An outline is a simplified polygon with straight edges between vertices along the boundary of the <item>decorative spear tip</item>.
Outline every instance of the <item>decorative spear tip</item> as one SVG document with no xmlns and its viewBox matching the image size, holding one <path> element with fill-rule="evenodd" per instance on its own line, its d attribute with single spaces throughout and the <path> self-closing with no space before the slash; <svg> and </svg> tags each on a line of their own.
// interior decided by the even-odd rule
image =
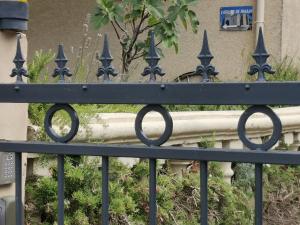
<svg viewBox="0 0 300 225">
<path fill-rule="evenodd" d="M 67 59 L 65 55 L 64 50 L 63 44 L 59 44 L 58 47 L 58 51 L 57 56 L 55 61 L 57 62 L 60 61 L 67 61 Z"/>
<path fill-rule="evenodd" d="M 166 74 L 162 71 L 162 69 L 158 64 L 160 57 L 156 50 L 155 42 L 155 38 L 154 33 L 152 30 L 150 33 L 150 43 L 148 56 L 146 58 L 148 65 L 144 70 L 144 71 L 142 74 L 142 76 L 150 75 L 150 77 L 149 81 L 152 82 L 156 81 L 156 77 L 157 75 L 162 76 Z"/>
<path fill-rule="evenodd" d="M 97 55 L 96 57 L 102 64 L 102 66 L 98 69 L 97 76 L 98 77 L 103 76 L 103 81 L 105 82 L 109 82 L 111 81 L 109 76 L 115 76 L 119 74 L 111 64 L 113 60 L 113 58 L 111 55 L 109 48 L 109 44 L 108 37 L 107 33 L 105 33 L 104 38 L 103 48 L 101 56 Z"/>
<path fill-rule="evenodd" d="M 21 35 L 18 35 L 17 38 L 17 43 L 16 54 L 14 60 L 15 64 L 17 62 L 22 62 L 24 63 L 25 61 L 23 57 L 21 46 L 21 40 L 20 42 L 21 38 Z"/>
<path fill-rule="evenodd" d="M 114 58 L 111 55 L 109 48 L 108 34 L 106 32 L 104 36 L 104 41 L 102 54 L 100 58 L 100 60 L 111 60 Z"/>
<path fill-rule="evenodd" d="M 207 32 L 208 31 L 204 30 L 203 41 L 202 48 L 200 54 L 198 56 L 199 59 L 204 58 L 210 58 L 212 59 L 213 57 L 210 51 L 208 40 L 208 37 Z"/>
<path fill-rule="evenodd" d="M 250 69 L 248 73 L 249 75 L 253 75 L 258 74 L 257 79 L 258 82 L 265 82 L 266 80 L 265 74 L 273 74 L 276 72 L 274 71 L 273 71 L 271 66 L 267 63 L 267 58 L 268 60 L 269 55 L 267 51 L 265 46 L 262 28 L 260 26 L 259 32 L 256 49 L 253 55 L 253 57 L 256 62 L 256 64 L 250 66 Z"/>
<path fill-rule="evenodd" d="M 214 58 L 210 51 L 210 50 L 208 42 L 208 37 L 207 32 L 208 31 L 204 30 L 203 41 L 202 48 L 198 56 L 198 58 L 201 62 L 201 65 L 197 66 L 195 73 L 196 74 L 201 76 L 202 78 L 202 82 L 209 82 L 213 81 L 213 77 L 217 76 L 218 74 L 215 67 L 214 66 L 210 64 L 212 59 Z"/>
<path fill-rule="evenodd" d="M 16 83 L 23 83 L 23 81 L 22 76 L 27 77 L 28 77 L 28 73 L 27 71 L 23 66 L 25 62 L 25 60 L 23 57 L 21 46 L 20 38 L 21 40 L 21 35 L 18 35 L 17 38 L 17 42 L 16 53 L 15 57 L 13 61 L 15 65 L 15 69 L 14 67 L 10 76 L 13 77 L 17 76 L 16 77 Z"/>
<path fill-rule="evenodd" d="M 259 28 L 259 33 L 257 43 L 256 49 L 254 53 L 254 56 L 259 55 L 269 55 L 266 49 L 264 41 L 264 37 L 262 29 L 262 27 Z"/>
<path fill-rule="evenodd" d="M 150 45 L 148 57 L 145 58 L 148 59 L 160 59 L 160 57 L 156 50 L 155 41 L 155 35 L 154 31 L 150 31 Z"/>
<path fill-rule="evenodd" d="M 55 68 L 53 73 L 52 76 L 55 77 L 59 77 L 58 83 L 64 83 L 65 81 L 65 76 L 69 76 L 68 77 L 72 76 L 72 74 L 69 69 L 69 68 L 66 67 L 68 60 L 65 55 L 64 50 L 63 44 L 59 44 L 58 47 L 57 58 L 56 56 L 55 63 L 57 64 L 57 68 Z"/>
</svg>

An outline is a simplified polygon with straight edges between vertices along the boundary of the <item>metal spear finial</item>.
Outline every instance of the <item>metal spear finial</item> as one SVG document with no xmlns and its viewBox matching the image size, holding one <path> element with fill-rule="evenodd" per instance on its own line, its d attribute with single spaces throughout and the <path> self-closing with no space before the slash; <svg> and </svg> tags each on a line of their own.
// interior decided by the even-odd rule
<svg viewBox="0 0 300 225">
<path fill-rule="evenodd" d="M 15 67 L 12 71 L 11 75 L 9 76 L 14 77 L 16 76 L 16 83 L 23 83 L 23 79 L 22 76 L 27 77 L 28 77 L 28 73 L 26 69 L 23 66 L 25 62 L 22 52 L 21 47 L 20 38 L 21 40 L 21 35 L 18 35 L 17 40 L 17 46 L 16 53 L 15 57 L 13 61 L 15 65 Z"/>
<path fill-rule="evenodd" d="M 252 76 L 258 73 L 257 81 L 263 82 L 266 81 L 265 74 L 266 73 L 270 74 L 274 74 L 275 72 L 272 68 L 267 62 L 267 60 L 269 57 L 270 56 L 267 51 L 265 46 L 263 34 L 262 29 L 260 26 L 259 33 L 256 49 L 253 55 L 252 55 L 254 59 L 256 62 L 256 64 L 250 66 L 250 70 L 249 70 L 248 74 Z"/>
<path fill-rule="evenodd" d="M 148 56 L 146 57 L 145 58 L 148 64 L 148 65 L 144 70 L 142 74 L 142 76 L 145 76 L 150 75 L 150 82 L 155 82 L 156 80 L 156 75 L 163 76 L 166 74 L 162 71 L 162 69 L 158 64 L 160 57 L 158 53 L 157 52 L 155 44 L 155 36 L 153 31 L 151 31 L 150 34 L 150 46 Z"/>
<path fill-rule="evenodd" d="M 103 81 L 106 82 L 110 81 L 110 75 L 115 76 L 119 75 L 118 74 L 118 73 L 115 69 L 111 64 L 113 60 L 113 58 L 111 55 L 109 48 L 108 36 L 106 33 L 104 37 L 104 42 L 103 49 L 102 53 L 100 57 L 97 57 L 98 60 L 101 61 L 102 65 L 98 70 L 97 75 L 97 77 L 103 76 Z"/>
<path fill-rule="evenodd" d="M 207 31 L 205 30 L 204 32 L 202 48 L 200 54 L 199 52 L 198 58 L 201 62 L 201 66 L 200 64 L 196 69 L 195 74 L 197 74 L 201 76 L 202 78 L 202 82 L 208 82 L 212 81 L 212 77 L 218 75 L 218 73 L 215 68 L 215 67 L 210 64 L 212 59 L 214 58 L 210 51 L 208 41 Z"/>
<path fill-rule="evenodd" d="M 57 56 L 55 62 L 57 64 L 57 68 L 55 68 L 53 75 L 53 77 L 59 77 L 59 83 L 64 83 L 65 81 L 65 76 L 69 76 L 68 77 L 72 76 L 72 73 L 70 73 L 70 70 L 66 65 L 68 61 L 68 60 L 65 55 L 63 45 L 59 43 Z"/>
</svg>

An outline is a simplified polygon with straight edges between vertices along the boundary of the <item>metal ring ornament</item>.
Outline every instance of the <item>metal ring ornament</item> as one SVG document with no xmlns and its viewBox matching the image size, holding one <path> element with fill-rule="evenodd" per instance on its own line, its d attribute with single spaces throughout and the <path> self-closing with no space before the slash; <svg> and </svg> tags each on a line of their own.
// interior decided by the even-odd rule
<svg viewBox="0 0 300 225">
<path fill-rule="evenodd" d="M 281 136 L 282 130 L 282 124 L 279 117 L 276 115 L 272 109 L 266 106 L 252 106 L 246 110 L 241 116 L 238 125 L 238 134 L 240 139 L 246 147 L 247 147 L 251 150 L 260 150 L 267 151 L 270 149 L 277 143 Z M 256 113 L 262 113 L 268 116 L 271 120 L 273 124 L 273 132 L 269 140 L 266 142 L 262 144 L 256 144 L 250 141 L 246 136 L 246 123 L 249 118 Z"/>
<path fill-rule="evenodd" d="M 78 131 L 79 125 L 79 119 L 77 114 L 73 107 L 67 104 L 55 104 L 48 110 L 45 117 L 44 124 L 45 130 L 47 134 L 53 141 L 61 143 L 66 143 L 72 140 L 76 135 Z M 71 127 L 69 132 L 67 135 L 63 136 L 58 135 L 52 127 L 52 120 L 55 113 L 59 111 L 59 110 L 63 110 L 67 112 L 71 119 Z"/>
<path fill-rule="evenodd" d="M 138 112 L 135 122 L 135 129 L 136 135 L 141 142 L 148 146 L 159 146 L 165 143 L 169 139 L 172 134 L 173 130 L 173 122 L 172 118 L 170 114 L 165 108 L 160 105 L 147 105 Z M 165 129 L 163 133 L 158 139 L 152 140 L 147 137 L 142 128 L 142 123 L 144 118 L 147 113 L 151 112 L 152 111 L 157 112 L 161 114 L 165 122 Z"/>
</svg>

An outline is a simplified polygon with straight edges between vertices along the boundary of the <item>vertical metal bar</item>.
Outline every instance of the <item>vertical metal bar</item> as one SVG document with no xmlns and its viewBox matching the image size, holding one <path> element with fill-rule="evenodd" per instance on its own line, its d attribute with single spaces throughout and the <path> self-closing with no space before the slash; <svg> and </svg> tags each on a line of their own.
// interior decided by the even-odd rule
<svg viewBox="0 0 300 225">
<path fill-rule="evenodd" d="M 200 224 L 203 225 L 208 225 L 208 165 L 207 161 L 201 161 L 200 164 L 200 193 L 201 209 Z"/>
<path fill-rule="evenodd" d="M 157 212 L 156 199 L 156 159 L 149 159 L 149 170 L 150 174 L 149 181 L 149 203 L 150 207 L 149 224 L 152 225 L 156 225 L 156 216 Z"/>
<path fill-rule="evenodd" d="M 255 225 L 262 225 L 263 223 L 263 175 L 263 165 L 261 164 L 255 164 Z"/>
<path fill-rule="evenodd" d="M 22 198 L 22 153 L 15 153 L 15 167 L 16 185 L 15 189 L 16 207 L 16 223 L 17 225 L 21 225 L 24 224 L 24 218 Z"/>
<path fill-rule="evenodd" d="M 58 192 L 58 225 L 64 225 L 64 155 L 58 155 Z"/>
<path fill-rule="evenodd" d="M 102 225 L 108 225 L 109 223 L 109 159 L 107 156 L 103 156 L 102 159 Z"/>
</svg>

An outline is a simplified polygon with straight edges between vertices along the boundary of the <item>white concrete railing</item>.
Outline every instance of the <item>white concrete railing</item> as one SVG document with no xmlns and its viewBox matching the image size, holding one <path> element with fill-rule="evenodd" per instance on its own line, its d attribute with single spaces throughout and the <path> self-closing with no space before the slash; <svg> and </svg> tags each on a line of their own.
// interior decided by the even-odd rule
<svg viewBox="0 0 300 225">
<path fill-rule="evenodd" d="M 174 125 L 173 134 L 169 141 L 164 146 L 174 145 L 179 146 L 191 146 L 196 147 L 201 143 L 208 140 L 212 141 L 214 147 L 221 148 L 241 149 L 245 148 L 239 139 L 237 132 L 237 126 L 239 118 L 243 111 L 203 111 L 199 112 L 171 112 Z M 79 142 L 95 141 L 105 143 L 123 144 L 128 143 L 138 144 L 141 142 L 136 138 L 134 126 L 136 115 L 132 113 L 103 113 L 97 114 L 84 125 L 80 127 L 79 132 L 75 140 Z M 283 126 L 283 141 L 296 150 L 300 145 L 300 107 L 289 107 L 274 110 L 280 118 Z M 248 137 L 255 142 L 262 142 L 262 139 L 271 135 L 272 131 L 272 123 L 270 119 L 264 115 L 259 113 L 253 115 L 246 124 Z M 143 129 L 149 137 L 156 137 L 160 135 L 164 128 L 164 123 L 161 117 L 158 113 L 151 113 L 145 117 L 143 124 Z M 181 174 L 191 162 L 170 160 L 170 164 L 174 171 Z M 223 171 L 227 181 L 229 182 L 233 173 L 231 169 L 231 163 L 222 163 Z M 120 159 L 126 163 L 131 164 L 135 163 L 136 159 Z M 32 137 L 34 134 L 34 130 L 32 126 L 28 135 Z"/>
</svg>

